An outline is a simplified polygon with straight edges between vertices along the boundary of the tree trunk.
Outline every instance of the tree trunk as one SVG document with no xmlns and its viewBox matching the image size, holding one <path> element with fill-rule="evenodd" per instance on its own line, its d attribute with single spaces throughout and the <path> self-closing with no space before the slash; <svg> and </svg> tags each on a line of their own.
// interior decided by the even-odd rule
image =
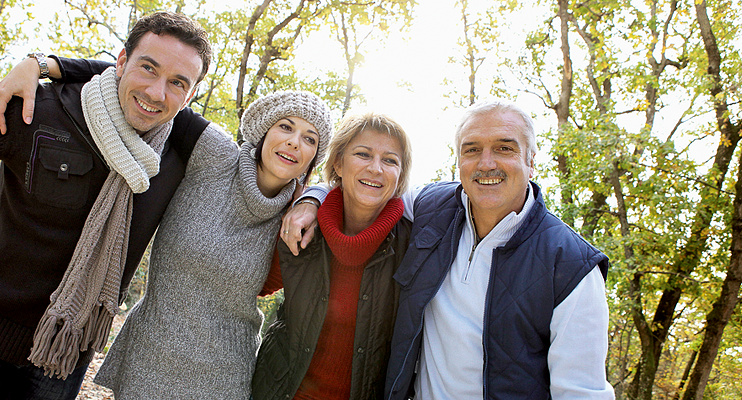
<svg viewBox="0 0 742 400">
<path fill-rule="evenodd" d="M 261 57 L 259 67 L 253 79 L 248 95 L 249 102 L 252 102 L 257 94 L 257 90 L 265 75 L 271 62 L 282 58 L 282 51 L 293 45 L 300 33 L 303 25 L 299 24 L 295 30 L 292 37 L 283 41 L 280 48 L 274 44 L 274 37 L 293 20 L 299 17 L 302 8 L 305 0 L 302 0 L 295 11 L 284 19 L 284 20 L 273 28 L 266 36 L 264 53 Z"/>
<path fill-rule="evenodd" d="M 254 39 L 252 32 L 258 20 L 268 6 L 274 0 L 265 0 L 262 4 L 256 8 L 249 22 L 245 40 L 245 44 L 238 78 L 237 97 L 236 101 L 238 113 L 240 119 L 246 106 L 256 97 L 257 89 L 265 75 L 270 63 L 281 56 L 281 49 L 273 44 L 274 37 L 282 30 L 293 20 L 299 16 L 306 0 L 302 0 L 293 12 L 282 21 L 275 26 L 266 35 L 264 52 L 260 59 L 260 63 L 258 69 L 253 77 L 251 86 L 246 97 L 248 101 L 245 101 L 244 88 L 244 83 L 246 79 L 246 69 L 248 58 L 251 52 L 251 48 L 254 43 Z M 283 45 L 285 46 L 292 45 L 301 30 L 301 24 L 296 30 L 293 38 Z M 243 140 L 241 133 L 238 133 L 238 143 L 242 144 Z"/>
<path fill-rule="evenodd" d="M 338 39 L 343 46 L 346 63 L 348 70 L 348 76 L 346 80 L 346 85 L 344 101 L 343 100 L 342 116 L 345 116 L 350 107 L 352 96 L 353 84 L 355 68 L 356 65 L 350 53 L 350 40 L 345 20 L 345 14 L 341 13 L 340 17 L 341 21 L 341 30 L 342 36 L 338 36 Z"/>
<path fill-rule="evenodd" d="M 461 5 L 464 38 L 466 45 L 466 54 L 465 58 L 469 68 L 469 73 L 468 80 L 469 84 L 468 103 L 469 106 L 473 105 L 476 101 L 475 87 L 476 85 L 476 72 L 477 68 L 476 64 L 475 51 L 473 47 L 471 39 L 469 36 L 469 30 L 470 28 L 467 15 L 468 9 L 468 1 L 462 0 Z"/>
<path fill-rule="evenodd" d="M 689 376 L 698 354 L 698 350 L 694 350 L 691 355 L 687 363 L 679 385 L 678 384 L 678 389 L 673 398 L 673 400 L 679 400 L 681 394 L 684 387 L 687 382 Z"/>
<path fill-rule="evenodd" d="M 737 303 L 742 279 L 742 168 L 738 168 L 738 172 L 734 205 L 731 259 L 719 298 L 717 299 L 707 317 L 704 337 L 695 366 L 688 382 L 688 386 L 682 400 L 702 400 L 704 391 L 720 345 L 724 330 L 729 321 Z"/>
<path fill-rule="evenodd" d="M 742 277 L 742 165 L 738 166 L 737 181 L 735 187 L 735 199 L 733 205 L 731 254 L 730 262 L 720 295 L 707 316 L 704 338 L 699 352 L 699 356 L 688 383 L 683 400 L 701 400 L 725 329 L 737 303 Z M 709 62 L 707 73 L 714 83 L 710 90 L 714 104 L 718 126 L 723 138 L 730 138 L 735 145 L 739 139 L 740 125 L 734 123 L 730 120 L 720 72 L 721 57 L 713 30 L 708 17 L 705 1 L 695 4 L 696 14 Z M 727 157 L 726 153 L 735 151 L 733 144 L 718 160 Z"/>
<path fill-rule="evenodd" d="M 557 115 L 558 125 L 558 129 L 561 131 L 567 127 L 570 113 L 570 102 L 573 84 L 573 73 L 570 53 L 569 36 L 569 1 L 565 0 L 558 0 L 558 16 L 560 20 L 561 49 L 563 58 L 561 87 L 559 100 L 554 109 Z M 573 195 L 569 181 L 570 175 L 568 163 L 568 156 L 564 153 L 557 155 L 557 166 L 560 176 L 561 198 L 562 206 L 565 207 L 573 203 Z M 571 212 L 567 212 L 562 214 L 562 218 L 567 225 L 574 226 L 574 219 Z"/>
<path fill-rule="evenodd" d="M 691 229 L 691 235 L 682 250 L 675 256 L 666 288 L 662 294 L 650 324 L 646 320 L 642 312 L 641 318 L 635 316 L 636 325 L 642 340 L 642 355 L 636 367 L 636 373 L 627 393 L 628 398 L 651 400 L 655 380 L 663 347 L 676 316 L 675 309 L 683 292 L 687 275 L 695 269 L 706 247 L 707 237 L 707 229 L 716 210 L 714 204 L 723 183 L 723 174 L 720 180 L 716 171 L 722 171 L 725 175 L 730 160 L 729 156 L 719 157 L 719 155 L 728 153 L 728 149 L 720 145 L 726 142 L 722 139 L 717 152 L 717 158 L 714 167 L 705 178 L 714 188 L 705 187 L 701 189 L 701 201 L 698 206 Z M 665 56 L 665 46 L 669 26 L 677 10 L 677 1 L 671 1 L 668 15 L 660 31 L 658 25 L 653 27 L 651 44 L 647 53 L 648 63 L 651 67 L 655 82 L 647 84 L 645 96 L 648 104 L 645 114 L 645 129 L 652 129 L 657 106 L 659 78 L 669 64 L 682 69 L 681 63 L 668 60 Z M 651 5 L 652 20 L 657 18 L 658 12 L 658 1 L 653 1 Z M 661 58 L 658 62 L 653 54 L 658 44 L 662 46 Z M 644 147 L 638 145 L 634 154 L 640 154 Z M 736 140 L 732 141 L 736 147 Z"/>
<path fill-rule="evenodd" d="M 238 77 L 236 92 L 236 107 L 238 111 L 238 117 L 241 117 L 244 111 L 243 102 L 243 96 L 244 86 L 247 70 L 247 65 L 248 61 L 254 41 L 253 33 L 258 20 L 262 15 L 273 0 L 264 0 L 261 5 L 257 6 L 250 19 L 245 34 L 245 45 L 243 51 Z"/>
</svg>

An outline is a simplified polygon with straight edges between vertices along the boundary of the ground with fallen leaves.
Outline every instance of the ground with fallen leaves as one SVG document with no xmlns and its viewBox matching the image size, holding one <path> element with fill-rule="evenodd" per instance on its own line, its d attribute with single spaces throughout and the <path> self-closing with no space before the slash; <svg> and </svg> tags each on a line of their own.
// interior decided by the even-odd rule
<svg viewBox="0 0 742 400">
<path fill-rule="evenodd" d="M 99 368 L 102 364 L 104 359 L 104 355 L 98 352 L 90 365 L 88 369 L 81 389 L 76 399 L 79 400 L 113 400 L 114 398 L 113 393 L 109 390 L 94 383 L 93 384 L 93 379 Z M 113 324 L 113 334 L 109 340 L 108 346 L 109 346 L 120 329 L 126 316 L 119 313 L 114 319 Z"/>
</svg>

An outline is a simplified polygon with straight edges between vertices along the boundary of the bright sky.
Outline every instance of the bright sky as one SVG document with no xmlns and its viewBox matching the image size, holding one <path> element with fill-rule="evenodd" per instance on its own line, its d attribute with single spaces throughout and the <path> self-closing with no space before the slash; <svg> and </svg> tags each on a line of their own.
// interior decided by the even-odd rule
<svg viewBox="0 0 742 400">
<path fill-rule="evenodd" d="M 412 25 L 407 32 L 394 31 L 382 44 L 372 42 L 364 44 L 365 63 L 356 73 L 354 80 L 367 100 L 367 104 L 351 108 L 350 113 L 373 111 L 384 113 L 392 117 L 400 123 L 410 137 L 413 148 L 412 184 L 426 183 L 436 176 L 436 170 L 451 163 L 450 152 L 446 144 L 453 144 L 454 130 L 464 109 L 455 106 L 453 99 L 443 96 L 454 88 L 468 94 L 468 72 L 462 65 L 449 64 L 448 59 L 452 56 L 461 56 L 463 49 L 455 44 L 462 33 L 459 10 L 455 6 L 455 0 L 418 0 Z M 305 74 L 310 75 L 312 69 L 325 69 L 338 68 L 343 59 L 342 51 L 338 42 L 321 38 L 322 34 L 313 34 L 297 51 L 298 64 Z M 482 85 L 476 88 L 480 98 L 487 97 L 489 88 Z M 523 106 L 528 111 L 532 111 L 529 107 L 544 107 L 539 103 L 534 103 L 532 99 L 523 99 L 530 101 Z M 453 81 L 456 86 L 443 86 L 444 78 Z M 481 4 L 490 3 L 482 0 Z"/>
<path fill-rule="evenodd" d="M 395 28 L 383 45 L 373 41 L 366 42 L 361 49 L 365 56 L 365 64 L 356 71 L 354 82 L 359 86 L 368 104 L 355 105 L 349 110 L 349 114 L 373 111 L 387 114 L 400 123 L 410 137 L 413 148 L 413 160 L 412 183 L 425 183 L 435 176 L 435 172 L 450 157 L 446 143 L 451 142 L 460 111 L 455 109 L 443 110 L 453 103 L 442 95 L 448 90 L 442 84 L 445 77 L 460 75 L 465 78 L 465 71 L 447 63 L 448 58 L 455 50 L 458 19 L 449 17 L 453 14 L 453 0 L 419 1 L 414 17 L 413 24 L 409 31 L 400 33 Z M 340 44 L 327 36 L 326 41 L 321 33 L 314 33 L 297 49 L 298 70 L 311 77 L 313 70 L 325 70 L 342 68 L 343 56 Z"/>
</svg>

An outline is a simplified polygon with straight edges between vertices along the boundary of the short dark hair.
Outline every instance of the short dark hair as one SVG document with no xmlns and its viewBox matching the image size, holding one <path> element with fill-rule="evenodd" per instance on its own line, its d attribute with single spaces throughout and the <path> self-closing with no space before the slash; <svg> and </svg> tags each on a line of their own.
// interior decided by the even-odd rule
<svg viewBox="0 0 742 400">
<path fill-rule="evenodd" d="M 202 81 L 208 70 L 210 63 L 212 51 L 207 36 L 206 32 L 199 23 L 182 14 L 165 11 L 150 14 L 139 19 L 130 32 L 128 37 L 124 45 L 127 57 L 129 57 L 136 47 L 143 36 L 150 32 L 159 35 L 168 35 L 172 36 L 195 49 L 201 57 L 202 63 L 202 71 L 196 83 Z"/>
</svg>

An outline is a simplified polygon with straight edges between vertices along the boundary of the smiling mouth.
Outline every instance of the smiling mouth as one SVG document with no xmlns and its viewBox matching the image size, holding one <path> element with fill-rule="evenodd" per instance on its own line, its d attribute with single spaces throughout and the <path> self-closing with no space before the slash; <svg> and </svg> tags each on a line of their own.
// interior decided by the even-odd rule
<svg viewBox="0 0 742 400">
<path fill-rule="evenodd" d="M 298 160 L 297 160 L 291 156 L 290 155 L 279 152 L 275 153 L 280 157 L 294 163 L 298 163 Z"/>
<path fill-rule="evenodd" d="M 140 107 L 146 111 L 154 113 L 158 112 L 162 112 L 161 111 L 155 108 L 153 108 L 147 105 L 138 99 L 139 98 L 133 97 L 135 98 L 135 100 Z"/>
<path fill-rule="evenodd" d="M 499 184 L 504 179 L 498 178 L 478 178 L 480 179 L 475 179 L 476 182 L 482 185 L 492 185 Z"/>
<path fill-rule="evenodd" d="M 363 180 L 362 179 L 358 181 L 364 185 L 376 188 L 381 188 L 382 186 L 383 185 Z"/>
</svg>

